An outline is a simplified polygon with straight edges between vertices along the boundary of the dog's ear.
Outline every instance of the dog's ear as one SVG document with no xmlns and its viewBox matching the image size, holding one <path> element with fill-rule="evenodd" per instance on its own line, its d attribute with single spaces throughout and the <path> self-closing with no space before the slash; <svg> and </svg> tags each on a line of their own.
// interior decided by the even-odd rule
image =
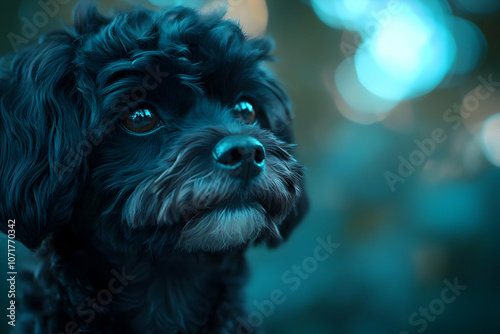
<svg viewBox="0 0 500 334">
<path fill-rule="evenodd" d="M 56 228 L 69 220 L 81 186 L 84 181 L 85 168 L 80 150 L 85 149 L 84 118 L 84 110 L 85 104 L 75 86 L 73 62 L 75 55 L 75 38 L 71 32 L 59 31 L 47 35 L 36 44 L 0 60 L 0 110 L 0 216 L 2 220 L 0 231 L 7 233 L 7 219 L 15 220 L 15 237 L 31 250 L 38 248 L 45 237 Z"/>
</svg>

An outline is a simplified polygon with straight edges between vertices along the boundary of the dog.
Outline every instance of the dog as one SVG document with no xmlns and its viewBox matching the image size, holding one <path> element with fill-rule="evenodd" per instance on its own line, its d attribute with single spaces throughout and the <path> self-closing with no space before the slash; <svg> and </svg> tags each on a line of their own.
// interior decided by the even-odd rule
<svg viewBox="0 0 500 334">
<path fill-rule="evenodd" d="M 75 8 L 72 26 L 47 33 L 38 42 L 2 59 L 0 75 L 0 216 L 15 222 L 15 238 L 41 258 L 39 267 L 28 276 L 15 329 L 20 333 L 235 333 L 242 328 L 245 314 L 242 290 L 248 276 L 244 253 L 249 246 L 262 243 L 274 248 L 287 238 L 303 217 L 308 207 L 303 168 L 294 156 L 294 139 L 290 101 L 283 88 L 264 65 L 271 60 L 272 42 L 265 38 L 247 38 L 236 23 L 223 19 L 224 12 L 201 13 L 183 6 L 160 12 L 133 7 L 106 17 L 95 6 L 84 3 Z M 9 234 L 7 224 L 1 223 L 1 231 Z"/>
</svg>

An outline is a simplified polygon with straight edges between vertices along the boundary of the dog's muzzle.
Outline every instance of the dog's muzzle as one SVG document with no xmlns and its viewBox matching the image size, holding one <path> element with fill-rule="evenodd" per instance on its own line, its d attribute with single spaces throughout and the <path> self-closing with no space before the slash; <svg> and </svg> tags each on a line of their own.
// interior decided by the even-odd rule
<svg viewBox="0 0 500 334">
<path fill-rule="evenodd" d="M 265 166 L 265 158 L 266 154 L 263 146 L 258 140 L 253 137 L 240 135 L 226 136 L 216 144 L 213 150 L 213 156 L 218 165 L 229 171 L 231 175 L 248 180 L 259 175 Z"/>
</svg>

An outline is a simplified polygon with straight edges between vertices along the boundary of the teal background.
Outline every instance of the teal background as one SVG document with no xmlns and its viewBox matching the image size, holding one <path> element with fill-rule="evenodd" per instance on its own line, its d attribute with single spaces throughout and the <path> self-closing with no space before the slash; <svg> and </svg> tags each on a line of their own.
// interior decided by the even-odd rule
<svg viewBox="0 0 500 334">
<path fill-rule="evenodd" d="M 254 248 L 248 254 L 252 275 L 246 291 L 249 312 L 254 312 L 254 321 L 262 319 L 267 333 L 331 333 L 348 334 L 417 333 L 421 326 L 411 326 L 408 318 L 421 307 L 426 307 L 440 297 L 446 281 L 455 280 L 468 287 L 432 321 L 428 321 L 425 333 L 500 333 L 500 325 L 497 320 L 500 313 L 499 222 L 500 207 L 499 202 L 500 171 L 477 150 L 477 137 L 464 127 L 454 130 L 441 118 L 444 112 L 479 84 L 477 77 L 492 75 L 495 81 L 500 81 L 499 13 L 471 14 L 454 9 L 457 14 L 475 22 L 486 37 L 489 49 L 485 61 L 473 71 L 422 97 L 402 103 L 412 112 L 391 113 L 383 122 L 366 125 L 350 122 L 339 113 L 328 85 L 336 67 L 345 59 L 340 49 L 342 31 L 329 28 L 319 20 L 307 2 L 295 0 L 268 0 L 270 18 L 268 34 L 276 40 L 276 63 L 270 65 L 287 87 L 294 104 L 299 159 L 307 166 L 308 189 L 312 209 L 287 243 L 278 249 Z M 408 156 L 416 148 L 414 140 L 428 138 L 435 128 L 443 128 L 448 138 L 420 167 L 391 193 L 383 173 L 398 170 L 398 155 Z M 37 11 L 36 1 L 0 1 L 0 54 L 12 51 L 6 34 L 21 31 L 19 14 Z M 324 261 L 297 281 L 298 274 L 288 273 L 296 265 L 301 265 L 314 254 L 319 238 L 325 240 L 329 237 L 340 246 Z M 69 1 L 43 30 L 48 30 L 69 21 L 75 1 Z M 17 266 L 30 265 L 34 256 L 18 248 Z M 270 306 L 267 302 L 275 289 L 282 291 L 282 303 Z M 100 1 L 101 9 L 127 5 L 116 1 Z M 6 237 L 0 238 L 0 254 L 6 254 Z M 0 322 L 0 332 L 8 333 L 5 319 Z M 6 256 L 0 256 L 0 268 L 6 268 Z M 1 279 L 0 291 L 7 291 L 7 282 Z M 256 304 L 269 306 L 263 312 Z M 294 284 L 282 278 L 295 278 Z M 1 292 L 2 300 L 6 300 L 6 293 Z"/>
</svg>

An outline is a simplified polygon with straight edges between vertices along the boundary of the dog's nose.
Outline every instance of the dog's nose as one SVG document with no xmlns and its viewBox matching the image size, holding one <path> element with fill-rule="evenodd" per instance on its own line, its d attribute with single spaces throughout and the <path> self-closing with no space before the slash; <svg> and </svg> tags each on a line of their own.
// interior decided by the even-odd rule
<svg viewBox="0 0 500 334">
<path fill-rule="evenodd" d="M 218 142 L 213 151 L 213 157 L 217 163 L 230 170 L 232 175 L 239 177 L 248 179 L 257 176 L 265 166 L 265 150 L 262 144 L 256 139 L 249 136 L 235 135 L 225 137 Z"/>
</svg>

